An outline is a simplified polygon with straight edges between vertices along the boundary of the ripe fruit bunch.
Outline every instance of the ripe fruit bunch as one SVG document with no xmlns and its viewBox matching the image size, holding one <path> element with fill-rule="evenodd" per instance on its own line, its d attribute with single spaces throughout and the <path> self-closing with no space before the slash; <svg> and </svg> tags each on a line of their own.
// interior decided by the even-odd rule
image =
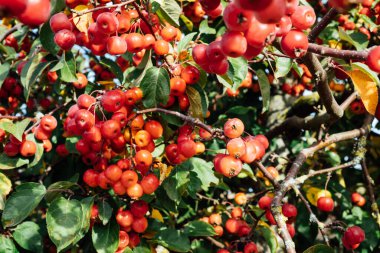
<svg viewBox="0 0 380 253">
<path fill-rule="evenodd" d="M 270 166 L 265 169 L 272 175 L 273 179 L 278 179 L 279 175 L 279 173 L 275 167 L 271 166 Z M 269 180 L 264 175 L 261 171 L 258 171 L 256 174 L 256 175 L 258 178 L 262 178 L 264 180 L 264 184 L 267 186 L 270 186 L 271 184 Z"/>
<path fill-rule="evenodd" d="M 22 137 L 22 140 L 18 140 L 13 134 L 9 134 L 8 138 L 8 142 L 4 146 L 4 152 L 7 156 L 12 157 L 19 155 L 23 157 L 33 157 L 37 151 L 37 146 L 35 141 L 27 137 L 27 133 L 25 132 Z M 44 115 L 41 119 L 38 125 L 32 128 L 32 131 L 36 140 L 42 141 L 43 147 L 45 152 L 50 152 L 52 148 L 52 144 L 49 139 L 51 136 L 52 132 L 57 126 L 57 120 L 53 116 L 49 115 Z M 6 132 L 2 129 L 0 129 L 0 142 L 5 141 L 7 137 Z"/>
<path fill-rule="evenodd" d="M 265 46 L 272 43 L 276 37 L 280 37 L 282 51 L 287 55 L 293 58 L 301 57 L 306 53 L 308 46 L 308 40 L 303 31 L 308 29 L 316 22 L 316 16 L 313 8 L 306 6 L 298 6 L 299 2 L 298 0 L 287 1 L 283 0 L 273 0 L 255 1 L 237 0 L 228 4 L 223 13 L 223 18 L 227 28 L 227 32 L 208 45 L 200 44 L 195 46 L 192 53 L 194 61 L 203 68 L 206 72 L 222 75 L 228 72 L 229 65 L 226 57 L 244 57 L 249 60 L 261 53 Z M 219 6 L 220 1 L 201 1 L 202 6 L 206 5 L 205 2 Z"/>
<path fill-rule="evenodd" d="M 292 72 L 294 79 L 291 81 L 288 80 L 282 84 L 282 90 L 286 93 L 293 96 L 298 96 L 302 95 L 305 90 L 311 90 L 313 89 L 312 80 L 312 75 L 306 65 L 302 64 L 300 64 L 301 69 L 302 68 L 303 72 L 302 76 L 299 76 L 299 75 L 296 71 L 292 70 Z"/>
<path fill-rule="evenodd" d="M 188 5 L 184 7 L 184 13 L 188 19 L 189 18 L 193 23 L 200 23 L 200 22 L 206 14 L 208 18 L 214 19 L 218 17 L 222 14 L 223 10 L 223 5 L 222 7 L 221 1 L 203 1 L 205 0 L 199 1 L 198 0 L 193 3 L 189 3 Z"/>
<path fill-rule="evenodd" d="M 0 12 L 5 12 L 5 16 L 14 16 L 21 22 L 29 26 L 33 27 L 38 26 L 44 23 L 49 19 L 51 7 L 50 0 L 17 0 L 13 1 L 5 0 L 0 0 Z M 38 15 L 35 14 L 38 13 Z"/>
<path fill-rule="evenodd" d="M 87 31 L 79 31 L 75 25 L 75 20 L 80 18 L 74 13 L 71 19 L 63 12 L 53 15 L 50 20 L 50 27 L 55 34 L 54 39 L 55 43 L 63 50 L 69 50 L 76 44 L 86 47 L 91 50 L 94 55 L 103 55 L 107 53 L 113 55 L 120 55 L 128 52 L 134 54 L 133 60 L 136 66 L 141 62 L 146 50 L 153 49 L 157 56 L 162 56 L 168 54 L 170 48 L 169 43 L 180 39 L 181 33 L 178 29 L 170 25 L 161 26 L 158 17 L 154 14 L 149 15 L 145 12 L 141 14 L 146 18 L 151 21 L 154 35 L 147 24 L 140 17 L 138 12 L 134 9 L 128 10 L 125 4 L 121 9 L 101 9 L 92 13 L 92 17 L 95 22 L 90 22 Z M 145 35 L 135 32 L 139 28 Z"/>
<path fill-rule="evenodd" d="M 142 200 L 138 200 L 131 203 L 130 202 L 129 209 L 121 208 L 117 211 L 116 216 L 116 220 L 120 227 L 119 236 L 119 243 L 118 248 L 116 252 L 123 252 L 126 247 L 134 248 L 140 244 L 140 234 L 144 233 L 148 227 L 148 221 L 146 217 L 145 217 L 149 210 L 149 204 Z M 100 222 L 99 215 L 99 210 L 97 205 L 93 205 L 91 212 L 91 228 L 94 223 Z"/>
<path fill-rule="evenodd" d="M 0 114 L 6 115 L 7 114 L 12 114 L 17 107 L 19 106 L 20 102 L 19 98 L 22 97 L 23 91 L 23 89 L 20 83 L 18 82 L 16 78 L 12 77 L 8 77 L 4 80 L 3 84 L 0 89 L 0 100 L 2 105 L 8 104 L 8 108 L 2 107 L 0 107 Z"/>
<path fill-rule="evenodd" d="M 344 246 L 346 249 L 351 250 L 355 249 L 359 247 L 361 242 L 363 242 L 365 239 L 365 235 L 364 231 L 359 227 L 357 226 L 353 226 L 348 228 L 347 229 L 344 233 L 343 237 L 342 238 L 342 242 Z"/>
<path fill-rule="evenodd" d="M 220 214 L 218 213 L 214 213 L 207 217 L 208 216 L 206 216 L 199 219 L 199 220 L 207 223 L 213 226 L 216 234 L 215 236 L 217 237 L 221 237 L 223 234 L 224 230 L 222 226 L 222 218 Z"/>
<path fill-rule="evenodd" d="M 174 77 L 170 79 L 170 93 L 169 98 L 167 104 L 163 107 L 167 108 L 171 107 L 177 99 L 181 111 L 187 111 L 190 105 L 189 99 L 186 93 L 186 86 L 196 84 L 200 78 L 200 71 L 195 66 L 189 65 L 188 66 L 176 65 L 172 73 Z"/>
<path fill-rule="evenodd" d="M 298 212 L 296 206 L 293 205 L 288 203 L 284 203 L 282 207 L 282 212 L 283 216 L 287 218 L 286 223 L 287 228 L 289 233 L 292 237 L 294 237 L 296 232 L 293 223 L 295 222 Z M 272 214 L 270 209 L 273 198 L 271 196 L 265 195 L 259 199 L 258 204 L 259 208 L 265 211 L 265 216 L 270 224 L 273 225 L 277 225 L 273 215 Z"/>
<path fill-rule="evenodd" d="M 265 150 L 269 147 L 269 143 L 267 139 L 264 135 L 241 137 L 244 132 L 244 124 L 240 119 L 234 118 L 227 121 L 224 126 L 224 134 L 228 139 L 226 147 L 228 154 L 217 154 L 214 159 L 214 163 L 215 171 L 222 174 L 227 177 L 233 177 L 237 176 L 240 172 L 242 168 L 242 162 L 248 163 L 248 164 L 260 159 L 265 155 Z"/>
</svg>

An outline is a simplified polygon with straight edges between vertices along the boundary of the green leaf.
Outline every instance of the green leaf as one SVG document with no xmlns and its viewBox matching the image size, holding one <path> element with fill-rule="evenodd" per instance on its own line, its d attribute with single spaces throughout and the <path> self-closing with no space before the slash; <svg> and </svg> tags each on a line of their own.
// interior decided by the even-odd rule
<svg viewBox="0 0 380 253">
<path fill-rule="evenodd" d="M 143 58 L 139 65 L 135 68 L 127 68 L 127 70 L 123 73 L 125 82 L 132 82 L 135 86 L 139 86 L 142 80 L 145 76 L 148 69 L 149 69 L 153 66 L 151 57 L 152 53 L 152 50 L 147 50 Z M 132 71 L 129 69 L 133 69 L 133 70 Z"/>
<path fill-rule="evenodd" d="M 18 225 L 13 233 L 13 237 L 18 244 L 24 249 L 34 252 L 41 252 L 43 251 L 41 230 L 39 226 L 35 223 L 30 221 L 26 221 Z"/>
<path fill-rule="evenodd" d="M 186 234 L 182 233 L 179 230 L 171 228 L 167 228 L 160 231 L 156 234 L 153 240 L 159 244 L 167 248 L 172 251 L 177 252 L 188 252 L 190 249 L 190 241 Z"/>
<path fill-rule="evenodd" d="M 297 62 L 293 62 L 292 65 L 292 69 L 297 73 L 299 77 L 303 77 L 302 76 L 304 72 L 302 68 Z"/>
<path fill-rule="evenodd" d="M 61 11 L 66 7 L 65 1 L 63 0 L 51 0 L 51 6 L 52 6 L 50 14 L 51 14 L 52 17 L 52 15 Z"/>
<path fill-rule="evenodd" d="M 38 163 L 41 159 L 44 153 L 43 143 L 39 142 L 37 142 L 34 136 L 34 134 L 28 134 L 26 137 L 27 140 L 32 141 L 36 144 L 36 152 L 32 161 L 28 164 L 28 168 L 32 167 L 38 164 Z"/>
<path fill-rule="evenodd" d="M 16 123 L 11 122 L 13 121 L 5 120 L 1 120 L 0 123 L 0 128 L 4 130 L 6 132 L 11 134 L 15 137 L 20 141 L 22 141 L 22 136 L 25 131 L 31 120 L 28 118 L 25 119 L 21 121 L 17 121 Z"/>
<path fill-rule="evenodd" d="M 103 225 L 106 225 L 109 221 L 112 215 L 113 210 L 111 206 L 104 200 L 106 199 L 102 199 L 98 204 L 99 214 L 99 219 L 102 221 Z"/>
<path fill-rule="evenodd" d="M 30 59 L 25 65 L 22 70 L 20 79 L 22 85 L 24 89 L 24 96 L 27 100 L 28 99 L 32 86 L 37 80 L 40 76 L 43 71 L 52 63 L 48 61 L 42 63 L 42 59 L 48 54 L 46 53 L 39 53 Z"/>
<path fill-rule="evenodd" d="M 1 88 L 3 83 L 6 78 L 7 76 L 8 78 L 8 74 L 10 70 L 10 64 L 7 62 L 6 62 L 0 65 L 0 88 Z"/>
<path fill-rule="evenodd" d="M 51 29 L 50 26 L 49 22 L 47 22 L 41 27 L 40 32 L 40 40 L 43 47 L 45 49 L 52 54 L 55 55 L 59 52 L 60 49 L 54 41 L 54 35 L 55 35 Z"/>
<path fill-rule="evenodd" d="M 209 224 L 202 221 L 191 221 L 184 226 L 185 230 L 183 231 L 189 236 L 195 236 L 193 237 L 200 236 L 212 236 L 216 234 L 215 231 L 215 229 Z"/>
<path fill-rule="evenodd" d="M 151 253 L 151 250 L 148 248 L 143 246 L 139 246 L 133 249 L 133 253 Z M 127 253 L 129 252 L 125 252 L 123 253 Z"/>
<path fill-rule="evenodd" d="M 193 30 L 194 26 L 193 22 L 188 18 L 184 15 L 182 14 L 181 13 L 180 18 L 183 22 L 188 30 L 191 31 Z"/>
<path fill-rule="evenodd" d="M 269 227 L 260 226 L 257 231 L 257 233 L 263 237 L 268 245 L 272 253 L 273 253 L 277 252 L 278 248 L 278 241 L 277 241 L 275 232 Z"/>
<path fill-rule="evenodd" d="M 123 73 L 121 69 L 118 64 L 114 61 L 111 60 L 107 58 L 103 58 L 100 62 L 100 64 L 108 68 L 117 78 L 120 82 L 121 83 L 123 82 L 124 78 Z"/>
<path fill-rule="evenodd" d="M 92 240 L 95 250 L 96 248 L 97 253 L 113 253 L 117 250 L 119 242 L 119 226 L 115 219 L 111 219 L 107 224 L 108 225 L 103 226 L 102 224 L 96 223 L 93 228 L 92 233 Z"/>
<path fill-rule="evenodd" d="M 59 181 L 50 185 L 47 189 L 47 191 L 45 195 L 45 200 L 49 203 L 51 202 L 58 197 L 62 196 L 62 193 L 66 190 L 74 187 L 78 187 L 76 183 L 71 182 L 67 181 Z"/>
<path fill-rule="evenodd" d="M 202 34 L 216 34 L 216 30 L 214 28 L 210 28 L 208 24 L 208 19 L 207 21 L 206 19 L 202 21 L 199 26 L 199 32 Z"/>
<path fill-rule="evenodd" d="M 195 172 L 202 183 L 202 189 L 206 191 L 207 191 L 209 187 L 213 184 L 216 185 L 219 183 L 219 179 L 215 176 L 213 169 L 213 165 L 212 162 L 208 162 L 203 159 L 202 159 L 194 157 L 184 163 L 184 166 L 190 166 L 193 172 L 194 171 Z"/>
<path fill-rule="evenodd" d="M 209 104 L 208 97 L 204 89 L 202 89 L 200 85 L 196 84 L 195 84 L 191 86 L 191 88 L 197 90 L 200 96 L 201 109 L 203 117 L 206 117 L 208 109 Z M 191 103 L 190 106 L 191 108 Z"/>
<path fill-rule="evenodd" d="M 18 168 L 25 165 L 29 163 L 29 160 L 25 158 L 12 157 L 8 157 L 5 153 L 1 153 L 0 156 L 0 170 L 7 170 L 11 169 Z"/>
<path fill-rule="evenodd" d="M 362 14 L 359 14 L 360 18 L 361 19 L 365 22 L 364 23 L 368 25 L 370 31 L 373 32 L 377 27 L 376 23 L 374 23 L 371 19 L 371 18 L 366 15 Z"/>
<path fill-rule="evenodd" d="M 178 27 L 180 26 L 179 21 L 180 16 L 182 12 L 182 9 L 177 2 L 178 1 L 172 0 L 166 0 L 162 1 L 156 1 L 154 2 L 159 2 L 160 6 L 156 13 L 162 19 L 163 19 L 172 25 Z"/>
<path fill-rule="evenodd" d="M 4 210 L 2 216 L 2 223 L 5 228 L 14 226 L 18 224 L 24 220 L 38 205 L 46 193 L 46 189 L 43 185 L 36 183 L 29 182 L 17 186 L 15 190 L 6 201 Z"/>
<path fill-rule="evenodd" d="M 366 49 L 369 43 L 367 36 L 362 33 L 358 32 L 348 32 L 344 31 L 342 27 L 339 27 L 339 35 L 340 39 L 345 41 L 349 43 L 354 46 L 357 50 L 362 50 Z"/>
<path fill-rule="evenodd" d="M 198 90 L 190 86 L 187 86 L 186 91 L 187 97 L 188 95 L 190 105 L 189 108 L 189 115 L 195 118 L 197 118 L 201 120 L 203 120 L 204 116 L 204 111 L 202 105 L 202 99 L 201 95 Z"/>
<path fill-rule="evenodd" d="M 256 71 L 256 75 L 257 75 L 261 92 L 261 94 L 263 102 L 263 108 L 262 112 L 264 112 L 268 110 L 269 109 L 270 101 L 270 84 L 267 76 L 264 70 L 260 69 Z"/>
<path fill-rule="evenodd" d="M 0 234 L 0 253 L 17 253 L 18 251 L 11 238 L 4 236 L 6 235 Z"/>
<path fill-rule="evenodd" d="M 74 57 L 74 55 L 69 51 L 65 51 L 61 58 L 61 63 L 62 61 L 63 66 L 60 70 L 59 68 L 58 74 L 61 80 L 65 82 L 73 82 L 77 81 L 76 72 L 76 63 Z"/>
<path fill-rule="evenodd" d="M 333 253 L 335 252 L 334 249 L 326 245 L 322 244 L 316 244 L 318 245 L 313 245 L 315 246 L 310 247 L 303 252 L 304 253 Z"/>
<path fill-rule="evenodd" d="M 73 243 L 76 238 L 76 235 L 80 232 L 81 228 L 82 212 L 82 207 L 81 203 L 77 200 L 68 200 L 62 197 L 61 197 L 54 200 L 50 205 L 47 212 L 46 219 L 48 233 L 50 238 L 57 247 L 58 253 Z"/>
<path fill-rule="evenodd" d="M 79 154 L 78 150 L 76 148 L 76 144 L 81 138 L 77 136 L 74 136 L 66 138 L 65 142 L 65 146 L 68 151 L 70 152 L 68 153 Z"/>
<path fill-rule="evenodd" d="M 80 231 L 76 236 L 73 242 L 74 245 L 76 243 L 83 238 L 88 231 L 90 227 L 91 212 L 94 201 L 94 197 L 91 196 L 83 199 L 80 201 L 82 209 L 82 214 L 80 226 Z"/>
<path fill-rule="evenodd" d="M 283 57 L 276 57 L 276 70 L 274 74 L 275 78 L 279 78 L 284 77 L 289 73 L 292 67 L 293 60 L 289 58 Z"/>
<path fill-rule="evenodd" d="M 143 105 L 147 108 L 157 107 L 160 104 L 166 104 L 170 93 L 170 88 L 169 84 L 170 80 L 168 72 L 162 68 L 152 67 L 147 70 L 145 75 L 141 82 L 140 87 L 143 92 Z"/>
<path fill-rule="evenodd" d="M 240 58 L 228 58 L 229 65 L 229 69 L 227 73 L 230 78 L 233 82 L 233 90 L 239 89 L 238 88 L 242 82 L 246 77 L 248 73 L 248 64 L 246 59 L 242 57 L 238 57 Z"/>
<path fill-rule="evenodd" d="M 194 33 L 187 34 L 186 36 L 179 41 L 177 48 L 177 52 L 180 53 L 187 48 L 189 44 L 193 39 L 194 37 L 197 33 L 194 32 Z"/>
</svg>

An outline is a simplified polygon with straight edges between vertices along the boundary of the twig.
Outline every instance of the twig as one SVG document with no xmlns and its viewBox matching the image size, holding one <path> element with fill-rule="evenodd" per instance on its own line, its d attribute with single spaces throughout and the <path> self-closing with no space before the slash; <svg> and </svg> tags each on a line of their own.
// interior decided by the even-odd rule
<svg viewBox="0 0 380 253">
<path fill-rule="evenodd" d="M 10 29 L 0 36 L 0 43 L 8 36 L 13 33 L 22 28 L 23 24 L 21 23 L 19 23 L 17 24 Z"/>
<path fill-rule="evenodd" d="M 324 16 L 315 26 L 311 31 L 309 34 L 308 38 L 310 42 L 314 42 L 315 40 L 319 35 L 326 27 L 331 21 L 338 13 L 338 12 L 335 8 L 331 8 Z"/>
<path fill-rule="evenodd" d="M 374 181 L 373 180 L 370 175 L 367 167 L 365 158 L 363 158 L 361 162 L 361 164 L 363 172 L 364 179 L 366 183 L 366 185 L 368 192 L 368 196 L 370 200 L 371 204 L 371 210 L 372 208 L 373 215 L 379 227 L 380 227 L 380 215 L 379 208 L 377 204 L 374 192 L 373 186 L 372 186 Z"/>
<path fill-rule="evenodd" d="M 222 243 L 211 237 L 206 237 L 207 241 L 208 240 L 213 244 L 219 248 L 225 248 L 225 245 Z"/>
<path fill-rule="evenodd" d="M 73 9 L 70 9 L 71 12 L 75 14 L 75 16 L 73 18 L 84 15 L 88 13 L 94 12 L 98 10 L 112 8 L 118 8 L 135 2 L 135 0 L 128 0 L 130 1 L 119 3 L 120 4 L 107 5 L 96 7 L 92 9 L 90 9 L 83 11 L 79 12 Z"/>
<path fill-rule="evenodd" d="M 274 187 L 279 187 L 279 183 L 277 181 L 268 171 L 263 165 L 261 162 L 257 161 L 256 161 L 252 163 L 254 164 L 253 165 L 257 167 L 271 183 Z"/>
<path fill-rule="evenodd" d="M 295 246 L 293 241 L 287 229 L 285 220 L 283 219 L 281 209 L 282 201 L 286 194 L 289 188 L 295 184 L 295 178 L 307 158 L 312 156 L 316 152 L 332 144 L 366 135 L 369 132 L 370 126 L 373 120 L 373 116 L 367 116 L 362 127 L 361 128 L 331 135 L 326 139 L 322 141 L 318 142 L 307 148 L 301 151 L 298 155 L 296 159 L 293 163 L 286 177 L 279 187 L 275 189 L 275 195 L 272 202 L 271 209 L 273 215 L 277 223 L 279 228 L 279 232 L 281 236 L 284 241 L 286 252 L 291 253 L 296 253 Z"/>
<path fill-rule="evenodd" d="M 364 61 L 366 60 L 368 56 L 369 50 L 355 51 L 357 50 L 346 50 L 336 49 L 325 46 L 320 45 L 311 43 L 309 43 L 308 50 L 309 53 L 313 53 L 318 54 L 323 56 L 327 56 L 348 60 L 355 60 Z"/>
<path fill-rule="evenodd" d="M 38 121 L 34 118 L 22 116 L 1 116 L 0 114 L 0 120 L 3 119 L 8 119 L 14 121 L 20 121 L 28 118 L 29 119 L 33 122 Z"/>
</svg>

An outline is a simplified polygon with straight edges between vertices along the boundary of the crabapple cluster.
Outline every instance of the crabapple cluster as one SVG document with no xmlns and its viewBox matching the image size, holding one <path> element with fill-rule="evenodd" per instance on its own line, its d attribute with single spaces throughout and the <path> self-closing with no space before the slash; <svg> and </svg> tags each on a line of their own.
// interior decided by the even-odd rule
<svg viewBox="0 0 380 253">
<path fill-rule="evenodd" d="M 282 205 L 282 215 L 287 218 L 286 223 L 287 229 L 292 238 L 294 236 L 296 232 L 293 223 L 295 222 L 298 212 L 296 206 L 293 205 L 289 203 L 286 203 Z M 268 221 L 271 225 L 277 225 L 277 223 L 274 218 L 272 214 L 270 209 L 273 198 L 269 195 L 265 195 L 259 199 L 258 204 L 259 208 L 265 211 L 265 216 Z"/>
<path fill-rule="evenodd" d="M 146 217 L 145 217 L 149 210 L 149 204 L 142 200 L 137 200 L 130 203 L 129 209 L 124 208 L 120 207 L 116 214 L 116 222 L 120 225 L 119 238 L 119 244 L 116 252 L 123 252 L 126 247 L 134 248 L 140 244 L 140 234 L 144 233 L 148 227 L 148 221 Z M 95 222 L 99 222 L 99 210 L 97 205 L 93 205 L 91 212 L 91 228 Z"/>
<path fill-rule="evenodd" d="M 26 134 L 24 133 L 21 141 L 17 139 L 13 134 L 9 134 L 8 142 L 4 145 L 4 153 L 9 157 L 14 157 L 20 155 L 23 157 L 33 157 L 37 150 L 37 146 L 35 142 L 31 140 L 26 140 Z M 35 139 L 41 141 L 45 152 L 50 152 L 52 148 L 52 144 L 49 139 L 51 136 L 53 131 L 57 126 L 57 121 L 54 116 L 48 115 L 44 115 L 41 119 L 38 125 L 32 128 L 32 131 L 34 134 Z M 2 129 L 0 129 L 0 142 L 4 141 L 6 137 L 6 132 Z"/>
<path fill-rule="evenodd" d="M 153 49 L 156 55 L 160 56 L 168 54 L 170 48 L 169 43 L 180 39 L 181 33 L 178 29 L 170 25 L 161 27 L 157 15 L 153 14 L 150 15 L 146 12 L 141 14 L 152 22 L 151 26 L 154 33 L 159 33 L 160 37 L 153 35 L 149 27 L 135 9 L 129 9 L 124 5 L 118 9 L 105 8 L 92 12 L 92 18 L 95 22 L 90 24 L 87 31 L 79 31 L 75 25 L 76 13 L 70 18 L 63 12 L 53 15 L 50 20 L 50 27 L 55 34 L 54 39 L 55 43 L 63 50 L 70 50 L 75 44 L 86 47 L 91 50 L 94 55 L 103 55 L 107 53 L 111 55 L 121 55 L 127 52 L 134 54 L 133 62 L 137 65 L 142 59 L 146 50 Z M 136 32 L 138 28 L 146 35 Z M 74 6 L 79 3 L 71 4 L 69 6 Z"/>
<path fill-rule="evenodd" d="M 202 44 L 196 45 L 193 49 L 192 55 L 195 62 L 203 68 L 206 72 L 222 75 L 228 71 L 229 65 L 226 57 L 244 57 L 249 60 L 261 53 L 265 46 L 272 43 L 277 36 L 281 38 L 281 47 L 283 52 L 290 57 L 295 58 L 303 56 L 306 52 L 308 47 L 308 39 L 303 31 L 308 29 L 316 22 L 316 16 L 313 8 L 306 6 L 299 6 L 299 0 L 286 1 L 284 0 L 268 0 L 255 2 L 242 0 L 237 0 L 228 4 L 223 13 L 223 18 L 227 28 L 227 32 L 208 45 Z M 212 7 L 219 8 L 220 1 L 213 1 Z M 201 5 L 205 6 L 204 1 L 200 1 Z"/>
<path fill-rule="evenodd" d="M 17 107 L 19 106 L 20 102 L 19 98 L 20 98 L 23 92 L 23 89 L 21 85 L 17 80 L 16 78 L 12 77 L 8 77 L 4 80 L 3 84 L 0 89 L 0 101 L 4 101 L 5 102 L 0 104 L 6 105 L 4 104 L 8 103 L 8 108 L 0 106 L 0 115 L 12 114 Z"/>
<path fill-rule="evenodd" d="M 227 177 L 234 177 L 238 175 L 241 171 L 243 162 L 248 164 L 260 159 L 265 155 L 265 150 L 269 147 L 269 143 L 267 139 L 264 135 L 241 137 L 244 132 L 244 124 L 240 119 L 234 118 L 227 121 L 224 126 L 224 134 L 228 139 L 226 147 L 228 154 L 217 154 L 214 159 L 214 163 L 215 171 Z"/>
</svg>

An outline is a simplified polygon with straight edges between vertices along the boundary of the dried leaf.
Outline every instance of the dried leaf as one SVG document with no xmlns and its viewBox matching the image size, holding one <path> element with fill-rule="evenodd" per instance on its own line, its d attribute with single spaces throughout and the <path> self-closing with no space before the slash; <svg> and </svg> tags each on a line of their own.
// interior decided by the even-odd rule
<svg viewBox="0 0 380 253">
<path fill-rule="evenodd" d="M 92 17 L 92 12 L 89 12 L 89 13 L 82 15 L 78 16 L 78 14 L 74 13 L 73 14 L 73 21 L 78 30 L 87 34 L 88 28 L 94 21 Z M 90 9 L 94 9 L 92 5 L 79 5 L 75 7 L 74 10 L 78 12 L 82 12 Z"/>
</svg>

